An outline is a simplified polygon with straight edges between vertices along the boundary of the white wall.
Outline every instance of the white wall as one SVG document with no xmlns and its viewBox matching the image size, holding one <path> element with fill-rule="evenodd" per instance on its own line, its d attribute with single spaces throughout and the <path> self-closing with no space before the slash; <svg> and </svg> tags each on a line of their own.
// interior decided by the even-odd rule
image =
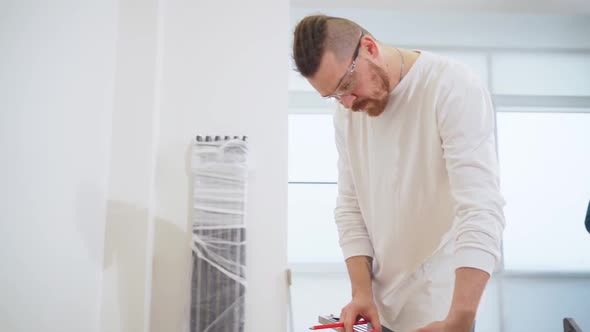
<svg viewBox="0 0 590 332">
<path fill-rule="evenodd" d="M 117 47 L 110 171 L 105 231 L 103 292 L 101 303 L 100 330 L 106 332 L 149 331 L 149 318 L 153 249 L 154 211 L 155 191 L 153 186 L 155 170 L 155 155 L 157 142 L 158 110 L 157 95 L 159 88 L 157 65 L 158 45 L 158 0 L 118 0 Z"/>
<path fill-rule="evenodd" d="M 287 73 L 285 69 L 285 58 L 289 53 L 287 36 L 289 20 L 287 0 L 227 1 L 193 1 L 171 0 L 161 2 L 161 94 L 159 136 L 155 182 L 157 195 L 151 317 L 151 331 L 156 332 L 180 331 L 187 322 L 187 312 L 190 265 L 189 237 L 191 224 L 189 218 L 188 147 L 196 135 L 245 135 L 249 136 L 251 168 L 247 201 L 247 262 L 246 331 L 283 331 L 286 325 L 286 281 L 284 271 L 286 267 L 287 112 Z"/>
<path fill-rule="evenodd" d="M 48 6 L 39 1 L 2 3 L 0 10 L 0 150 L 2 181 L 0 239 L 0 331 L 180 331 L 186 329 L 190 263 L 188 148 L 196 134 L 248 135 L 251 145 L 247 219 L 248 252 L 247 331 L 283 330 L 286 323 L 286 255 L 287 109 L 287 75 L 284 71 L 284 57 L 288 52 L 288 2 L 272 0 L 208 4 L 185 1 L 164 1 L 114 0 L 80 4 L 65 0 Z"/>
<path fill-rule="evenodd" d="M 113 95 L 116 24 L 116 1 L 89 2 L 65 1 L 48 3 L 37 1 L 3 1 L 0 5 L 0 140 L 0 331 L 39 331 L 58 332 L 97 331 L 101 290 L 103 250 Z"/>
</svg>

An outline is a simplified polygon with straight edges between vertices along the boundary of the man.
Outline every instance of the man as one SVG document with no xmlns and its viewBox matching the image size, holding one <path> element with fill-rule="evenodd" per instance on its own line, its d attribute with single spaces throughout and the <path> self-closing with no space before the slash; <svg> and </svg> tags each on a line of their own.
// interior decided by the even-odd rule
<svg viewBox="0 0 590 332">
<path fill-rule="evenodd" d="M 346 332 L 352 331 L 352 323 L 361 316 L 370 322 L 374 331 L 381 332 L 381 324 L 397 332 L 467 332 L 472 330 L 479 301 L 490 276 L 500 259 L 500 243 L 504 226 L 503 199 L 500 193 L 495 141 L 495 124 L 493 106 L 487 89 L 465 66 L 434 54 L 400 49 L 381 43 L 362 27 L 347 19 L 319 15 L 306 17 L 299 22 L 294 33 L 293 56 L 298 70 L 322 96 L 334 98 L 341 104 L 334 117 L 339 162 L 338 195 L 335 218 L 352 288 L 352 301 L 342 309 L 341 316 Z"/>
</svg>

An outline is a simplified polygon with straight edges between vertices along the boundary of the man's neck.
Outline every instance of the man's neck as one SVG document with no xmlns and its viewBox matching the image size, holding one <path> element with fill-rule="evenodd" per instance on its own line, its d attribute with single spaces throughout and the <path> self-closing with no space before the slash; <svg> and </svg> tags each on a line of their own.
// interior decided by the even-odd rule
<svg viewBox="0 0 590 332">
<path fill-rule="evenodd" d="M 385 70 L 389 78 L 391 85 L 391 92 L 399 84 L 400 80 L 401 72 L 402 57 L 403 55 L 404 69 L 404 77 L 406 76 L 416 61 L 420 54 L 418 52 L 407 50 L 400 48 L 396 48 L 391 46 L 387 46 L 384 48 L 385 66 Z"/>
</svg>

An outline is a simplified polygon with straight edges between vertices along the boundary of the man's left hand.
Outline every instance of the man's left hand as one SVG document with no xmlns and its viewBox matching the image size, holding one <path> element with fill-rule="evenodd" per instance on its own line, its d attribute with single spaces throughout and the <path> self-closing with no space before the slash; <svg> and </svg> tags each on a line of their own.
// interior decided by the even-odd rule
<svg viewBox="0 0 590 332">
<path fill-rule="evenodd" d="M 490 276 L 487 272 L 479 269 L 466 267 L 456 268 L 455 279 L 455 285 L 451 308 L 443 321 L 436 321 L 413 332 L 471 332 L 472 330 L 480 298 Z"/>
</svg>

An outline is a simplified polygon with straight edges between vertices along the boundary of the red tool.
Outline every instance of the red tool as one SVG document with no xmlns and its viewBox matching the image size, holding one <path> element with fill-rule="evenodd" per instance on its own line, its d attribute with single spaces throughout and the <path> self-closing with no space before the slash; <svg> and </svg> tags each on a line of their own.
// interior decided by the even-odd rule
<svg viewBox="0 0 590 332">
<path fill-rule="evenodd" d="M 308 329 L 313 330 L 315 330 L 333 328 L 342 328 L 344 327 L 344 323 L 342 322 L 338 322 L 336 323 L 326 324 L 313 326 Z M 361 318 L 356 322 L 352 325 L 358 325 L 367 324 L 368 322 Z"/>
</svg>

